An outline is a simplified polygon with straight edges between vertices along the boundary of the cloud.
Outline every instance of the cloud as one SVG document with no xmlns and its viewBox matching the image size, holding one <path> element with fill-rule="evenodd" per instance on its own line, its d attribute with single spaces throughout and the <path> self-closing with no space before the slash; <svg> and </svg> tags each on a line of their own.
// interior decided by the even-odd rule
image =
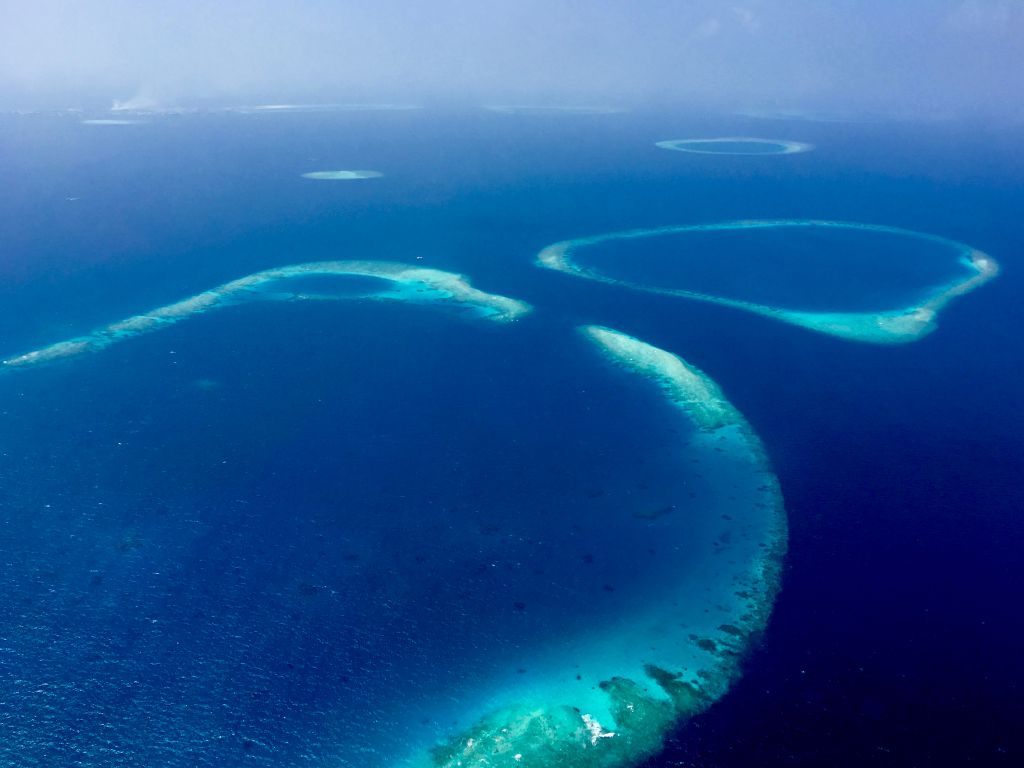
<svg viewBox="0 0 1024 768">
<path fill-rule="evenodd" d="M 746 8 L 738 7 L 734 7 L 732 10 L 735 17 L 743 28 L 752 32 L 758 30 L 759 23 L 754 12 Z"/>
<path fill-rule="evenodd" d="M 697 26 L 693 36 L 700 38 L 709 38 L 713 37 L 719 33 L 721 29 L 721 23 L 717 18 L 713 17 L 707 19 Z"/>
<path fill-rule="evenodd" d="M 1018 110 L 1024 88 L 1024 2 L 969 0 L 744 0 L 736 6 L 716 0 L 429 0 L 294 0 L 287 4 L 271 0 L 161 0 L 0 0 L 0 105 L 21 106 L 28 102 L 58 106 L 121 103 L 122 107 L 195 102 L 272 102 L 444 100 L 497 103 L 522 101 L 686 104 L 692 108 L 726 108 L 765 105 L 815 109 L 998 114 Z"/>
<path fill-rule="evenodd" d="M 947 22 L 952 28 L 958 30 L 976 30 L 988 33 L 999 33 L 1005 30 L 1012 21 L 1015 13 L 1019 15 L 1024 11 L 1024 7 L 1018 2 L 1008 2 L 1004 0 L 965 0 L 948 13 Z"/>
<path fill-rule="evenodd" d="M 160 99 L 155 95 L 149 87 L 143 85 L 131 98 L 123 100 L 114 99 L 112 106 L 112 111 L 128 111 L 151 110 L 158 108 L 162 106 Z"/>
</svg>

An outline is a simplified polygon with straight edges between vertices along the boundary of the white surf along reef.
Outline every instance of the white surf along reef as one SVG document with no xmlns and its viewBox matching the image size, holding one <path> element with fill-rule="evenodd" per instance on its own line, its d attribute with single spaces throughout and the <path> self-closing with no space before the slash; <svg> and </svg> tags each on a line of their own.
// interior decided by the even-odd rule
<svg viewBox="0 0 1024 768">
<path fill-rule="evenodd" d="M 935 330 L 939 312 L 953 299 L 971 292 L 995 277 L 999 271 L 999 264 L 992 257 L 970 246 L 936 235 L 883 225 L 819 220 L 783 219 L 779 220 L 743 220 L 621 231 L 562 241 L 545 247 L 536 258 L 539 266 L 593 280 L 641 291 L 707 302 L 742 310 L 825 334 L 855 341 L 882 344 L 907 343 L 918 339 Z M 933 243 L 949 253 L 964 269 L 964 276 L 929 289 L 925 297 L 914 305 L 881 311 L 808 311 L 772 306 L 749 301 L 712 295 L 679 287 L 662 287 L 610 277 L 579 262 L 576 257 L 589 246 L 618 241 L 636 240 L 663 235 L 740 230 L 777 230 L 782 228 L 862 231 L 897 235 Z"/>
<path fill-rule="evenodd" d="M 659 148 L 676 151 L 700 154 L 760 155 L 779 155 L 803 153 L 814 149 L 814 145 L 798 141 L 745 137 L 719 137 L 715 138 L 680 139 L 659 141 L 654 144 Z"/>
<path fill-rule="evenodd" d="M 560 637 L 545 657 L 534 659 L 532 681 L 507 680 L 489 700 L 475 703 L 461 721 L 476 723 L 403 764 L 417 767 L 454 768 L 461 766 L 535 766 L 539 768 L 625 768 L 638 765 L 662 748 L 665 736 L 682 722 L 704 710 L 724 694 L 739 675 L 743 659 L 765 628 L 777 590 L 788 535 L 781 493 L 758 436 L 710 378 L 678 356 L 614 329 L 585 325 L 580 332 L 609 360 L 612 374 L 640 378 L 669 401 L 668 414 L 676 413 L 684 455 L 701 462 L 701 500 L 682 498 L 668 513 L 633 522 L 658 527 L 658 536 L 674 554 L 667 582 L 613 622 L 597 622 L 581 635 Z"/>
<path fill-rule="evenodd" d="M 2 370 L 19 369 L 104 349 L 114 343 L 157 330 L 199 314 L 253 300 L 304 300 L 335 299 L 339 296 L 289 292 L 286 285 L 289 280 L 308 277 L 360 277 L 379 278 L 382 282 L 381 290 L 368 292 L 351 298 L 449 304 L 469 307 L 483 318 L 503 322 L 515 320 L 532 310 L 529 305 L 518 300 L 482 291 L 472 286 L 464 276 L 440 270 L 387 262 L 361 261 L 327 261 L 300 264 L 264 270 L 232 281 L 182 300 L 106 325 L 86 335 L 62 341 L 3 360 Z M 271 293 L 266 292 L 268 285 L 276 289 Z"/>
</svg>

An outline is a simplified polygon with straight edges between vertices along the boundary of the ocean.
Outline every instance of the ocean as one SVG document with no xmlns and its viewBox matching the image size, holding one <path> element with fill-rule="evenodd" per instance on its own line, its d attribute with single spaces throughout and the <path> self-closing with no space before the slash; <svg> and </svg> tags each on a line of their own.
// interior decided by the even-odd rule
<svg viewBox="0 0 1024 768">
<path fill-rule="evenodd" d="M 1020 556 L 1024 417 L 1017 260 L 1024 239 L 1023 132 L 954 123 L 837 123 L 676 114 L 423 109 L 136 114 L 128 124 L 86 124 L 79 113 L 0 115 L 0 322 L 5 360 L 98 331 L 268 269 L 320 261 L 399 263 L 429 273 L 382 284 L 379 274 L 291 276 L 136 333 L 104 332 L 86 351 L 0 371 L 0 580 L 0 763 L 13 766 L 364 766 L 485 758 L 482 764 L 699 766 L 1016 764 L 1021 755 Z M 969 245 L 1000 262 L 1000 276 L 941 309 L 932 332 L 891 345 L 851 341 L 734 308 L 538 268 L 545 245 L 607 233 L 740 220 L 812 220 L 877 224 Z M 619 278 L 810 312 L 902 310 L 963 273 L 954 255 L 923 240 L 853 231 L 772 231 L 637 239 L 594 247 L 594 263 Z M 711 155 L 665 151 L 655 141 L 745 136 L 805 142 L 815 149 L 792 155 Z M 579 741 L 579 753 L 546 754 L 500 729 L 530 722 Z M 587 329 L 598 325 L 642 343 L 643 361 L 602 348 Z M 301 176 L 326 169 L 376 170 L 380 177 L 333 181 Z M 649 671 L 664 667 L 694 700 L 683 704 Z M 779 490 L 784 504 L 789 547 L 773 527 Z M 520 301 L 523 314 L 495 315 L 496 296 Z M 700 259 L 679 260 L 675 241 L 699 245 Z M 611 679 L 640 681 L 642 693 L 603 687 Z M 691 379 L 662 376 L 677 358 Z M 483 295 L 449 287 L 459 274 Z"/>
</svg>

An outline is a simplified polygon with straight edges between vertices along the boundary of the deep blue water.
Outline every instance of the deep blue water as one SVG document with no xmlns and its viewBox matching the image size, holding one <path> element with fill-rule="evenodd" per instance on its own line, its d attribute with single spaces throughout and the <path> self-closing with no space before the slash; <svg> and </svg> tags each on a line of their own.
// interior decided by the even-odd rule
<svg viewBox="0 0 1024 768">
<path fill-rule="evenodd" d="M 10 765 L 109 765 L 133 723 L 147 722 L 156 706 L 181 737 L 147 742 L 124 765 L 180 764 L 329 764 L 333 714 L 362 690 L 417 673 L 415 659 L 454 658 L 494 639 L 478 628 L 555 620 L 557 604 L 525 593 L 489 605 L 507 569 L 530 567 L 538 594 L 563 585 L 608 599 L 592 608 L 595 621 L 658 574 L 599 570 L 609 543 L 569 524 L 551 538 L 551 508 L 572 518 L 621 507 L 626 490 L 657 494 L 680 478 L 666 456 L 668 415 L 642 390 L 613 377 L 571 332 L 582 321 L 617 327 L 682 355 L 714 377 L 761 435 L 782 483 L 792 532 L 784 584 L 771 625 L 737 689 L 683 729 L 656 765 L 1013 765 L 1020 759 L 1021 680 L 1019 591 L 1024 424 L 1019 259 L 1024 236 L 1024 134 L 951 125 L 830 125 L 651 115 L 536 116 L 420 113 L 168 116 L 135 126 L 85 126 L 69 115 L 0 117 L 0 317 L 5 355 L 49 343 L 272 265 L 335 258 L 387 259 L 464 272 L 485 289 L 528 300 L 539 309 L 514 335 L 451 311 L 371 304 L 252 305 L 197 319 L 88 357 L 2 379 L 2 613 L 6 626 L 38 626 L 38 634 L 13 637 L 0 626 L 1 757 Z M 940 235 L 976 246 L 1002 262 L 1004 275 L 943 313 L 937 333 L 913 344 L 890 348 L 851 344 L 717 307 L 638 294 L 536 269 L 532 257 L 549 242 L 608 231 L 738 218 L 821 218 L 881 223 Z M 654 140 L 688 135 L 759 135 L 814 142 L 815 152 L 783 157 L 705 156 L 657 150 Z M 386 177 L 348 184 L 304 181 L 299 173 L 330 168 L 380 169 Z M 438 616 L 425 609 L 453 584 L 465 584 L 462 614 Z M 458 642 L 411 642 L 417 627 L 449 622 Z M 606 481 L 623 456 L 636 459 L 621 486 Z M 184 700 L 191 678 L 210 683 L 202 702 Z M 96 635 L 80 611 L 104 612 L 106 634 Z M 301 743 L 291 727 L 299 718 L 318 737 Z M 504 505 L 535 514 L 474 514 Z M 437 559 L 440 540 L 461 554 Z"/>
<path fill-rule="evenodd" d="M 782 227 L 765 229 L 736 229 L 708 232 L 667 233 L 627 240 L 613 240 L 582 247 L 573 252 L 576 263 L 601 275 L 658 289 L 685 290 L 770 306 L 813 311 L 883 311 L 913 306 L 928 299 L 937 290 L 974 274 L 960 262 L 965 250 L 955 244 L 939 243 L 909 235 L 841 228 L 809 227 Z"/>
<path fill-rule="evenodd" d="M 34 370 L 5 382 L 19 403 L 6 414 L 8 518 L 2 543 L 9 562 L 6 649 L 11 671 L 8 755 L 31 744 L 33 760 L 120 764 L 231 764 L 246 759 L 274 766 L 326 761 L 345 744 L 378 741 L 395 716 L 380 688 L 438 703 L 422 726 L 439 734 L 451 727 L 450 697 L 467 693 L 453 670 L 470 682 L 509 670 L 528 676 L 536 637 L 566 636 L 603 623 L 671 581 L 677 563 L 653 529 L 639 521 L 630 536 L 589 520 L 645 513 L 667 505 L 699 467 L 683 463 L 668 407 L 612 375 L 572 329 L 518 328 L 516 335 L 413 306 L 256 304 L 192 321 L 64 366 Z M 99 739 L 79 722 L 90 715 L 108 723 Z M 65 735 L 57 751 L 43 744 L 47 727 Z M 58 689 L 50 700 L 38 688 Z"/>
</svg>

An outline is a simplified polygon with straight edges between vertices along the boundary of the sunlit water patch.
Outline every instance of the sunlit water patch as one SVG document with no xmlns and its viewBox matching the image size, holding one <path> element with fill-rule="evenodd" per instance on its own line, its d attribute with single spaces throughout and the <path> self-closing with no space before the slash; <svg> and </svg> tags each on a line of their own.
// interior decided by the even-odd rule
<svg viewBox="0 0 1024 768">
<path fill-rule="evenodd" d="M 538 257 L 539 265 L 590 279 L 649 292 L 709 302 L 743 310 L 848 339 L 879 343 L 911 342 L 934 329 L 938 312 L 952 299 L 975 289 L 999 273 L 995 259 L 971 247 L 939 236 L 879 225 L 807 220 L 752 220 L 686 225 L 608 233 L 556 243 L 544 249 Z"/>
<path fill-rule="evenodd" d="M 797 141 L 746 137 L 723 137 L 719 138 L 704 138 L 668 140 L 656 142 L 657 147 L 670 150 L 701 154 L 758 155 L 781 155 L 807 152 L 814 148 L 812 144 Z"/>
<path fill-rule="evenodd" d="M 475 289 L 459 276 L 368 262 L 333 262 L 265 271 L 185 300 L 79 337 L 92 354 L 31 357 L 0 381 L 5 439 L 2 549 L 9 554 L 2 614 L 8 709 L 0 759 L 25 764 L 220 766 L 459 764 L 467 752 L 478 765 L 625 766 L 656 750 L 666 730 L 724 693 L 753 634 L 762 629 L 775 589 L 785 532 L 778 489 L 755 435 L 707 378 L 675 356 L 612 330 L 589 327 L 581 333 L 539 316 L 514 324 L 476 321 L 525 318 L 524 305 Z M 351 299 L 341 302 L 290 300 L 289 293 Z M 330 280 L 351 280 L 352 287 L 331 297 Z M 469 306 L 469 314 L 425 309 Z"/>
</svg>

